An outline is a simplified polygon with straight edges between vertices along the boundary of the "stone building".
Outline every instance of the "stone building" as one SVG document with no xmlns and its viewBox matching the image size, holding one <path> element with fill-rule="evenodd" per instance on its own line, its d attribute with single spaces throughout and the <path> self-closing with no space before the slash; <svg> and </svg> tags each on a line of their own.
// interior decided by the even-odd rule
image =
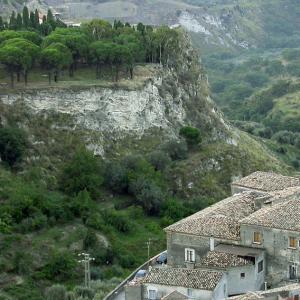
<svg viewBox="0 0 300 300">
<path fill-rule="evenodd" d="M 266 281 L 273 286 L 285 280 L 296 280 L 298 277 L 298 268 L 300 261 L 300 197 L 299 199 L 285 200 L 273 205 L 270 203 L 253 214 L 240 221 L 241 227 L 241 245 L 250 246 L 256 249 L 265 249 L 267 258 L 267 276 Z"/>
<path fill-rule="evenodd" d="M 232 196 L 217 203 L 166 228 L 168 264 L 165 268 L 152 268 L 142 280 L 133 284 L 127 284 L 126 291 L 128 300 L 162 299 L 179 299 L 206 299 L 224 299 L 228 297 L 241 294 L 253 296 L 263 289 L 276 287 L 298 279 L 298 266 L 300 262 L 300 182 L 299 178 L 285 176 L 273 173 L 257 172 L 232 183 Z M 277 299 L 273 294 L 268 298 L 259 292 L 259 299 Z M 293 296 L 298 294 L 284 293 Z"/>
</svg>

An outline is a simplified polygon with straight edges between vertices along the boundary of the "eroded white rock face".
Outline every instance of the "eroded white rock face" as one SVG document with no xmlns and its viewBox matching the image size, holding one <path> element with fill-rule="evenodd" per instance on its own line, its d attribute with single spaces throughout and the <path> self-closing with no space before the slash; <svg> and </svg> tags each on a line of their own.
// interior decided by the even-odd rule
<svg viewBox="0 0 300 300">
<path fill-rule="evenodd" d="M 97 87 L 80 89 L 76 91 L 71 89 L 46 89 L 19 93 L 7 95 L 0 95 L 0 100 L 6 104 L 13 105 L 18 101 L 23 101 L 30 110 L 34 113 L 45 113 L 53 111 L 59 113 L 70 115 L 73 117 L 76 125 L 89 130 L 93 130 L 102 132 L 121 133 L 132 133 L 138 136 L 142 135 L 146 131 L 153 128 L 163 129 L 172 131 L 177 126 L 184 123 L 186 113 L 185 112 L 181 95 L 184 91 L 178 88 L 179 95 L 177 96 L 175 101 L 171 95 L 167 93 L 163 98 L 160 96 L 158 88 L 161 82 L 159 78 L 155 80 L 149 81 L 143 89 L 131 91 L 123 89 L 114 89 Z"/>
</svg>

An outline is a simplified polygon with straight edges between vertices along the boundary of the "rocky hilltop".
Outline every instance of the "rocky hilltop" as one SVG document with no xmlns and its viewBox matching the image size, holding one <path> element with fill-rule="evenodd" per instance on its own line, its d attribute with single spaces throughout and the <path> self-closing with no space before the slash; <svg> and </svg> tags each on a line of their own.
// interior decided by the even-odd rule
<svg viewBox="0 0 300 300">
<path fill-rule="evenodd" d="M 182 191 L 184 195 L 197 194 L 205 184 L 205 173 L 215 178 L 211 185 L 217 185 L 222 181 L 222 191 L 228 189 L 231 178 L 256 169 L 277 169 L 282 167 L 278 160 L 259 143 L 233 127 L 224 119 L 222 114 L 211 99 L 209 86 L 206 75 L 187 35 L 182 32 L 180 52 L 178 56 L 176 66 L 169 68 L 156 65 L 136 66 L 136 77 L 134 81 L 124 80 L 119 83 L 102 83 L 92 85 L 79 82 L 68 85 L 11 90 L 0 94 L 1 116 L 2 125 L 12 118 L 25 129 L 31 137 L 32 149 L 28 162 L 38 162 L 49 170 L 49 165 L 59 163 L 64 159 L 64 147 L 74 148 L 79 139 L 98 156 L 107 157 L 119 157 L 126 154 L 139 152 L 146 154 L 156 149 L 167 140 L 179 138 L 179 131 L 182 126 L 188 125 L 201 129 L 203 143 L 200 149 L 195 151 L 185 160 L 177 165 L 178 170 L 170 173 L 170 181 L 175 181 L 174 192 Z"/>
</svg>

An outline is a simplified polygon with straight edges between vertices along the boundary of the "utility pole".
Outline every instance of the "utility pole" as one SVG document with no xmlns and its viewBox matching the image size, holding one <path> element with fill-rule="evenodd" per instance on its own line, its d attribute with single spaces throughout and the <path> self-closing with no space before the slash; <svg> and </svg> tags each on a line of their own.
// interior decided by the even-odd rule
<svg viewBox="0 0 300 300">
<path fill-rule="evenodd" d="M 79 263 L 83 263 L 84 265 L 85 282 L 85 286 L 86 288 L 90 288 L 91 277 L 90 266 L 90 262 L 95 260 L 95 258 L 91 258 L 89 253 L 81 253 L 77 255 L 83 258 L 83 259 L 78 261 Z"/>
<path fill-rule="evenodd" d="M 149 271 L 150 260 L 149 262 L 150 258 L 150 252 L 151 240 L 150 237 L 146 243 L 147 244 L 148 256 L 148 269 Z"/>
</svg>

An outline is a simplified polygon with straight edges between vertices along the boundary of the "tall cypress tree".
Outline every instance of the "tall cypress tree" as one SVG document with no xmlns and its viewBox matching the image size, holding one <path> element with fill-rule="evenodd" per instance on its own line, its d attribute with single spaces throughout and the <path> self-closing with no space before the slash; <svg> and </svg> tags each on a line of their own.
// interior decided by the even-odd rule
<svg viewBox="0 0 300 300">
<path fill-rule="evenodd" d="M 54 17 L 51 10 L 49 9 L 48 8 L 47 17 L 47 21 L 50 23 L 54 21 Z"/>
<path fill-rule="evenodd" d="M 28 8 L 25 6 L 24 5 L 23 12 L 23 24 L 25 28 L 28 28 L 30 24 L 29 13 Z"/>
<path fill-rule="evenodd" d="M 23 22 L 22 21 L 22 17 L 20 13 L 17 14 L 16 23 L 16 29 L 22 29 Z"/>
<path fill-rule="evenodd" d="M 4 25 L 2 17 L 0 15 L 0 31 L 4 30 Z"/>
<path fill-rule="evenodd" d="M 37 29 L 39 26 L 39 13 L 37 9 L 36 9 L 34 14 L 35 18 L 35 22 Z"/>
<path fill-rule="evenodd" d="M 35 28 L 36 28 L 36 22 L 34 12 L 31 11 L 30 14 L 30 27 Z"/>
<path fill-rule="evenodd" d="M 10 16 L 9 27 L 10 29 L 14 29 L 15 31 L 16 27 L 16 16 L 15 11 L 13 11 L 11 17 Z"/>
</svg>

